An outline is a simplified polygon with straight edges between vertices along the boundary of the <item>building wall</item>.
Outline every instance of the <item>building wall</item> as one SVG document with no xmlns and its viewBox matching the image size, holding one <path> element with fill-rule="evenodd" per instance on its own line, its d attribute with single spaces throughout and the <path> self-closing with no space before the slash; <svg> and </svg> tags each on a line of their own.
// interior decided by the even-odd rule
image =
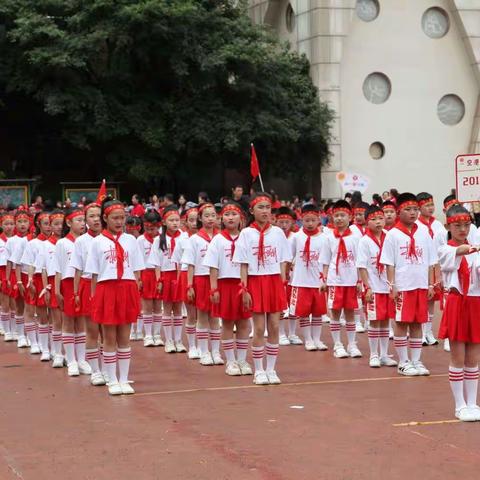
<svg viewBox="0 0 480 480">
<path fill-rule="evenodd" d="M 253 21 L 266 23 L 276 30 L 281 38 L 288 38 L 296 50 L 306 54 L 311 63 L 311 75 L 322 99 L 328 102 L 336 113 L 331 149 L 332 155 L 331 163 L 322 173 L 323 197 L 335 197 L 342 194 L 335 178 L 338 171 L 356 172 L 370 177 L 369 194 L 393 187 L 414 192 L 430 190 L 439 200 L 454 186 L 453 160 L 457 154 L 474 150 L 479 146 L 480 115 L 478 106 L 480 47 L 480 0 L 378 0 L 379 15 L 371 21 L 363 21 L 358 14 L 368 15 L 373 0 L 344 0 L 290 0 L 296 19 L 293 31 L 287 30 L 285 14 L 289 2 L 285 0 L 251 0 L 251 10 Z M 363 89 L 365 78 L 374 71 L 387 75 L 391 85 L 391 94 L 384 103 L 373 103 L 366 98 Z M 463 102 L 466 111 L 461 121 L 453 125 L 444 125 L 437 114 L 439 100 L 446 94 L 456 94 Z M 442 23 L 438 13 L 422 22 L 423 13 L 430 7 L 440 7 L 448 19 L 448 32 L 440 38 L 431 38 L 424 32 L 425 27 L 432 35 L 440 34 Z M 370 147 L 373 142 L 382 142 L 385 154 L 379 159 L 372 159 Z M 448 122 L 454 120 L 453 112 L 448 108 L 442 111 Z M 372 96 L 372 89 L 366 88 L 367 95 Z"/>
</svg>

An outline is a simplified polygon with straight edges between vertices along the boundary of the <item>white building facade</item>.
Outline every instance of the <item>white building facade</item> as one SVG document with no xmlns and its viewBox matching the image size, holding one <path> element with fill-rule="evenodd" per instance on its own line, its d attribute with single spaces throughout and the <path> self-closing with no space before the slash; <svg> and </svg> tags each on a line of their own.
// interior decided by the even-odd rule
<svg viewBox="0 0 480 480">
<path fill-rule="evenodd" d="M 416 193 L 427 190 L 434 195 L 440 208 L 441 201 L 455 186 L 454 161 L 457 154 L 480 153 L 480 0 L 250 0 L 250 11 L 253 21 L 270 25 L 282 39 L 290 41 L 292 48 L 307 56 L 311 64 L 311 76 L 322 100 L 326 101 L 335 112 L 330 164 L 322 171 L 322 197 L 329 198 L 342 196 L 343 192 L 336 179 L 339 172 L 355 172 L 371 179 L 365 198 L 391 188 Z"/>
</svg>

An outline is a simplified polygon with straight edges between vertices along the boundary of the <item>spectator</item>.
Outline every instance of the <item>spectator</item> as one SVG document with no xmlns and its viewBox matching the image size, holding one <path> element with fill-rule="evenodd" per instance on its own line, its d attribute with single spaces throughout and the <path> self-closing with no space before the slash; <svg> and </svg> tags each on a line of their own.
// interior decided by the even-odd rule
<svg viewBox="0 0 480 480">
<path fill-rule="evenodd" d="M 205 192 L 199 192 L 198 197 L 198 205 L 203 205 L 201 204 L 207 203 L 210 201 L 207 193 Z"/>
<path fill-rule="evenodd" d="M 348 193 L 345 194 L 344 199 L 351 204 L 352 200 L 352 194 L 348 192 Z"/>
<path fill-rule="evenodd" d="M 355 207 L 355 205 L 362 202 L 363 201 L 361 192 L 357 191 L 354 191 L 351 198 L 351 203 L 352 207 Z"/>
<path fill-rule="evenodd" d="M 382 200 L 385 201 L 390 200 L 390 192 L 388 191 L 384 191 L 382 194 Z"/>
<path fill-rule="evenodd" d="M 170 206 L 174 205 L 174 195 L 170 193 L 168 193 L 164 195 L 164 198 L 163 207 L 166 208 Z"/>
<path fill-rule="evenodd" d="M 186 196 L 184 194 L 180 194 L 177 200 L 177 203 L 179 207 L 179 213 L 181 217 L 184 213 L 185 213 L 187 208 L 186 209 L 187 200 Z"/>
<path fill-rule="evenodd" d="M 381 207 L 383 203 L 382 198 L 379 194 L 376 193 L 372 195 L 372 205 L 374 205 L 380 207 Z"/>
<path fill-rule="evenodd" d="M 132 207 L 134 208 L 131 208 L 130 215 L 135 216 L 141 217 L 145 214 L 145 210 L 140 201 L 138 194 L 134 194 L 132 197 Z"/>
<path fill-rule="evenodd" d="M 243 186 L 239 185 L 236 185 L 236 186 L 232 188 L 232 199 L 240 205 L 244 210 L 248 211 L 249 207 L 249 203 L 248 198 L 244 195 L 244 191 Z"/>
<path fill-rule="evenodd" d="M 314 205 L 316 204 L 316 200 L 313 194 L 313 193 L 308 192 L 310 193 L 306 193 L 305 198 L 304 196 L 303 206 L 310 204 Z"/>
</svg>

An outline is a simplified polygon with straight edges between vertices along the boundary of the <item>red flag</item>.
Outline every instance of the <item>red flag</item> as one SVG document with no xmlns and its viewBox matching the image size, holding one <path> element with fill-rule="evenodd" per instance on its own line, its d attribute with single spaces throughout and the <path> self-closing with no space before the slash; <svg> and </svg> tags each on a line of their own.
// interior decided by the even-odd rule
<svg viewBox="0 0 480 480">
<path fill-rule="evenodd" d="M 251 145 L 251 163 L 250 167 L 251 175 L 254 181 L 259 175 L 260 173 L 259 165 L 255 149 L 253 143 Z"/>
<path fill-rule="evenodd" d="M 106 181 L 104 178 L 103 180 L 99 190 L 96 201 L 96 203 L 101 204 L 101 202 L 105 199 L 107 195 Z"/>
</svg>

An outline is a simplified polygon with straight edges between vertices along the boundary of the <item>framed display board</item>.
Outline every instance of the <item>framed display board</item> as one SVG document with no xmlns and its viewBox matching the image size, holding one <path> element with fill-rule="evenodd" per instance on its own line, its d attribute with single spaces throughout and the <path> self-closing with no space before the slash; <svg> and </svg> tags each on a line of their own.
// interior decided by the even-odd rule
<svg viewBox="0 0 480 480">
<path fill-rule="evenodd" d="M 10 205 L 17 207 L 20 205 L 28 205 L 28 187 L 24 185 L 11 185 L 7 186 L 0 186 L 0 207 L 6 208 Z"/>
<path fill-rule="evenodd" d="M 85 196 L 89 203 L 94 202 L 97 197 L 99 189 L 97 188 L 64 188 L 64 201 L 66 198 L 70 198 L 72 202 L 79 203 L 82 197 Z M 113 198 L 117 198 L 117 188 L 107 188 L 107 194 L 113 196 Z"/>
</svg>

